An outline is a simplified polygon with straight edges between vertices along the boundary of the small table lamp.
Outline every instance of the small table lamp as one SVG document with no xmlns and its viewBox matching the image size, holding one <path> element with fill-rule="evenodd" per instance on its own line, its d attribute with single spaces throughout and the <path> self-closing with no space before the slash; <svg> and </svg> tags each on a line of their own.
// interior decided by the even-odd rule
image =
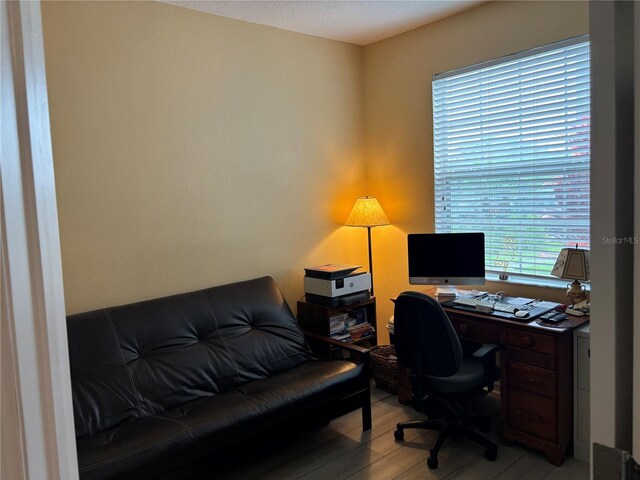
<svg viewBox="0 0 640 480">
<path fill-rule="evenodd" d="M 371 227 L 388 225 L 391 223 L 376 198 L 365 196 L 357 199 L 345 223 L 346 226 L 359 227 L 366 227 L 368 232 L 369 271 L 371 275 L 371 282 L 372 286 L 371 291 L 372 297 L 374 294 L 373 267 L 372 260 L 371 237 Z"/>
<path fill-rule="evenodd" d="M 550 274 L 563 279 L 574 279 L 572 283 L 567 285 L 568 289 L 567 294 L 574 306 L 581 302 L 586 302 L 588 295 L 585 286 L 580 284 L 579 280 L 585 281 L 589 280 L 589 250 L 579 249 L 576 244 L 576 248 L 566 248 L 562 249 Z"/>
</svg>

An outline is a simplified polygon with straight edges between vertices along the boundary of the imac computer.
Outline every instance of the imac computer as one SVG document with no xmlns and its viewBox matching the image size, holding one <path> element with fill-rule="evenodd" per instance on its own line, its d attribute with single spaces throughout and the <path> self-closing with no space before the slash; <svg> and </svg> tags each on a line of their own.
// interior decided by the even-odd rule
<svg viewBox="0 0 640 480">
<path fill-rule="evenodd" d="M 431 233 L 427 234 L 408 234 L 408 259 L 409 283 L 413 285 L 480 285 L 485 283 L 485 250 L 484 233 Z"/>
</svg>

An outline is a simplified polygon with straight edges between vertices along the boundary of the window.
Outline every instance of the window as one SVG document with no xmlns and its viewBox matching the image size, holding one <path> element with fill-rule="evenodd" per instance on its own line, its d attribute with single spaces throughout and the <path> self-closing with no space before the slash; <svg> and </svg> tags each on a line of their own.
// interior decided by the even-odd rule
<svg viewBox="0 0 640 480">
<path fill-rule="evenodd" d="M 589 41 L 584 36 L 466 68 L 435 75 L 433 81 L 435 216 L 435 232 L 449 233 L 483 231 L 486 239 L 486 270 L 490 273 L 531 277 L 535 281 L 551 277 L 550 272 L 561 248 L 578 245 L 589 249 L 590 238 L 589 217 L 590 193 L 590 110 Z"/>
</svg>

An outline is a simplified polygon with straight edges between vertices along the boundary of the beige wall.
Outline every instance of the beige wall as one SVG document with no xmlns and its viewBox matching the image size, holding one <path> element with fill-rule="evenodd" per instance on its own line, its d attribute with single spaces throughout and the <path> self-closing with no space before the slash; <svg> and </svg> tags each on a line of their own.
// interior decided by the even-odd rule
<svg viewBox="0 0 640 480">
<path fill-rule="evenodd" d="M 588 4 L 584 2 L 528 2 L 514 1 L 489 3 L 415 30 L 364 47 L 365 111 L 365 141 L 369 191 L 376 192 L 393 225 L 375 230 L 374 244 L 376 263 L 376 293 L 378 298 L 379 326 L 382 327 L 392 312 L 392 303 L 386 300 L 407 289 L 421 289 L 407 284 L 406 234 L 414 232 L 432 232 L 434 227 L 432 115 L 431 80 L 433 74 L 487 60 L 588 32 Z M 490 291 L 504 290 L 513 295 L 548 298 L 563 302 L 566 298 L 562 290 L 543 288 L 526 288 L 502 283 L 483 286 Z"/>
<path fill-rule="evenodd" d="M 364 160 L 362 154 L 362 47 L 218 17 L 158 2 L 43 2 L 42 8 L 67 312 L 72 313 L 266 275 L 273 275 L 293 307 L 302 293 L 303 267 L 328 262 L 366 262 L 366 231 L 341 226 L 358 195 L 364 195 Z"/>
<path fill-rule="evenodd" d="M 377 194 L 393 225 L 372 230 L 381 341 L 387 341 L 384 326 L 393 308 L 389 298 L 408 288 L 406 266 L 406 233 L 433 231 L 431 75 L 588 32 L 588 6 L 582 2 L 492 2 L 364 48 L 214 16 L 155 2 L 43 2 L 43 17 L 67 309 L 70 313 L 269 274 L 275 277 L 293 308 L 302 291 L 302 267 L 327 262 L 366 263 L 366 230 L 341 227 L 357 195 Z M 522 288 L 501 284 L 486 287 L 519 295 L 564 300 L 560 290 Z"/>
</svg>

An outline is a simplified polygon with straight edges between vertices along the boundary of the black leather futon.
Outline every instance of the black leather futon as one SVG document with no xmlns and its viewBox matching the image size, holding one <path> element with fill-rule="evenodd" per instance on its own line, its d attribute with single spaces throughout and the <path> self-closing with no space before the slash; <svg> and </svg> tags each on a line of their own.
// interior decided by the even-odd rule
<svg viewBox="0 0 640 480">
<path fill-rule="evenodd" d="M 351 410 L 362 408 L 364 430 L 371 427 L 369 379 L 366 362 L 358 364 L 343 360 L 317 360 L 308 348 L 305 337 L 272 277 L 256 279 L 148 301 L 72 315 L 67 318 L 79 470 L 82 479 L 175 477 L 183 478 L 189 467 L 198 462 L 210 461 L 227 448 L 270 432 L 276 432 L 288 425 L 330 420 Z"/>
</svg>

